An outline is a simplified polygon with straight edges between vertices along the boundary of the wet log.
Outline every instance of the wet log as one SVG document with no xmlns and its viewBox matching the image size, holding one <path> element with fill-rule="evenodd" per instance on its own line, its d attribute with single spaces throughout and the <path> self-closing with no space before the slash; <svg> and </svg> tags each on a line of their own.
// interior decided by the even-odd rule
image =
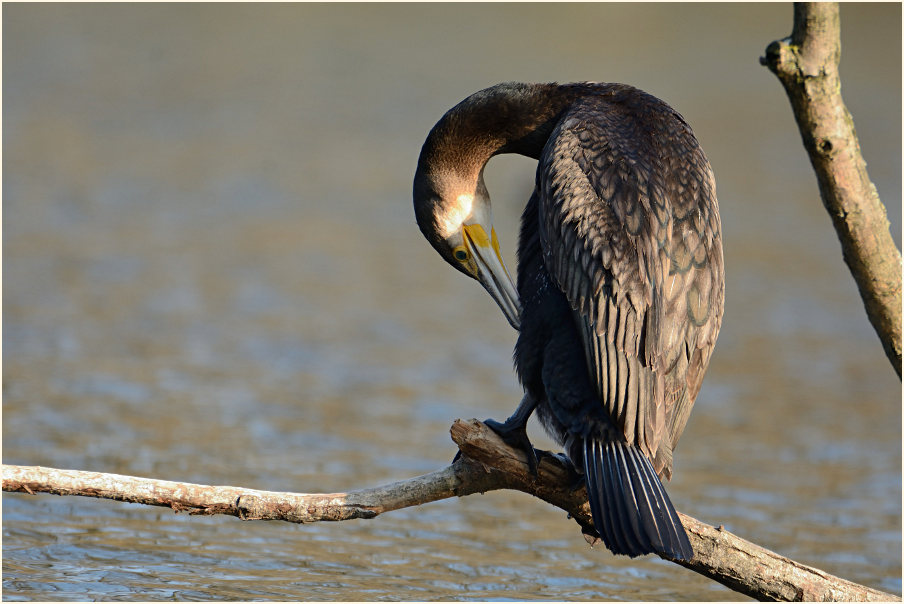
<svg viewBox="0 0 904 604">
<path fill-rule="evenodd" d="M 806 150 L 817 178 L 821 198 L 831 218 L 842 247 L 843 257 L 856 282 L 869 319 L 880 339 L 887 356 L 900 378 L 902 369 L 902 300 L 901 281 L 902 257 L 890 234 L 886 210 L 868 174 L 854 126 L 853 118 L 842 100 L 839 66 L 841 52 L 839 7 L 837 3 L 795 3 L 792 36 L 770 43 L 760 61 L 778 77 L 788 96 Z"/>
<path fill-rule="evenodd" d="M 583 529 L 591 529 L 592 523 L 585 488 L 574 490 L 575 474 L 560 456 L 540 451 L 538 475 L 530 474 L 524 454 L 508 446 L 479 420 L 457 420 L 450 430 L 462 454 L 452 465 L 426 475 L 378 487 L 333 494 L 306 494 L 265 491 L 226 486 L 209 486 L 110 474 L 27 466 L 3 465 L 3 490 L 9 492 L 42 493 L 96 497 L 141 504 L 169 507 L 175 511 L 206 515 L 225 514 L 248 520 L 280 520 L 299 523 L 372 518 L 389 511 L 448 498 L 501 489 L 514 489 L 530 494 L 566 511 Z M 724 530 L 679 513 L 696 554 L 690 562 L 675 562 L 737 591 L 760 600 L 883 601 L 898 600 L 902 598 L 851 582 L 781 556 Z"/>
</svg>

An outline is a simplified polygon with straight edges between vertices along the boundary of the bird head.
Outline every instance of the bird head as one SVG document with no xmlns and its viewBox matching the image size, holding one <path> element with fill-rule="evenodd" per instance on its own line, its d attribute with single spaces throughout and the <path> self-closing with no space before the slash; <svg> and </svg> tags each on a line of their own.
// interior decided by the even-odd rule
<svg viewBox="0 0 904 604">
<path fill-rule="evenodd" d="M 497 303 L 512 326 L 518 330 L 520 325 L 520 306 L 516 289 L 502 259 L 497 236 L 492 224 L 492 209 L 481 171 L 476 179 L 460 178 L 451 173 L 419 170 L 414 181 L 414 203 L 417 222 L 423 234 L 444 259 L 455 268 L 480 282 Z"/>
</svg>

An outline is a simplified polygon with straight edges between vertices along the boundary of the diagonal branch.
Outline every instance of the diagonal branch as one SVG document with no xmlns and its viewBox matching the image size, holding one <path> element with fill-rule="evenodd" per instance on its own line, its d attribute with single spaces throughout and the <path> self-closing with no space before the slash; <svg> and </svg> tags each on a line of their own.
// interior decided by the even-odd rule
<svg viewBox="0 0 904 604">
<path fill-rule="evenodd" d="M 479 420 L 457 421 L 452 425 L 451 434 L 463 455 L 449 467 L 426 475 L 370 489 L 330 494 L 303 494 L 255 490 L 236 487 L 199 485 L 118 475 L 38 467 L 3 465 L 3 491 L 87 496 L 166 507 L 195 514 L 227 514 L 246 520 L 281 520 L 299 523 L 372 518 L 382 513 L 447 498 L 500 489 L 513 489 L 528 493 L 568 512 L 586 530 L 593 525 L 584 488 L 573 490 L 576 475 L 560 457 L 542 453 L 537 476 L 531 475 L 523 454 L 511 448 Z M 684 514 L 679 514 L 694 547 L 695 559 L 679 564 L 756 599 L 788 600 L 900 600 L 900 597 L 859 585 L 793 561 Z"/>
<path fill-rule="evenodd" d="M 902 320 L 901 255 L 891 236 L 886 211 L 867 172 L 852 118 L 842 99 L 839 65 L 841 51 L 839 9 L 837 3 L 795 3 L 792 37 L 772 42 L 766 49 L 766 56 L 760 59 L 780 80 L 789 98 L 807 152 L 817 177 L 821 196 L 841 243 L 843 256 L 858 286 L 869 320 L 878 334 L 887 355 L 900 379 L 902 368 Z"/>
</svg>

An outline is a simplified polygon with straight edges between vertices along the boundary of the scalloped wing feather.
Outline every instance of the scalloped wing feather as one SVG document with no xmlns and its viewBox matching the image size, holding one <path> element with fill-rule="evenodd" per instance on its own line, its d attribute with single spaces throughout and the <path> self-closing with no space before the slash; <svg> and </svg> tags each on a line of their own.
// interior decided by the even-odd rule
<svg viewBox="0 0 904 604">
<path fill-rule="evenodd" d="M 721 322 L 724 285 L 720 227 L 714 181 L 709 164 L 686 122 L 663 102 L 636 89 L 615 89 L 614 93 L 590 97 L 576 104 L 562 119 L 544 149 L 538 169 L 541 244 L 547 268 L 572 305 L 582 337 L 591 376 L 604 410 L 621 427 L 628 442 L 639 445 L 661 475 L 670 476 L 672 450 L 681 434 L 702 380 Z"/>
</svg>

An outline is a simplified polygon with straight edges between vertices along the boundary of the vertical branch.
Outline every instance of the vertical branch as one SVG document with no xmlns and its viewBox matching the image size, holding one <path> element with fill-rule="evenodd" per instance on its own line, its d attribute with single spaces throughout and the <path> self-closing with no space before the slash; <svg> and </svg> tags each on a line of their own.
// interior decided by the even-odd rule
<svg viewBox="0 0 904 604">
<path fill-rule="evenodd" d="M 900 378 L 902 366 L 901 315 L 902 304 L 901 281 L 901 255 L 891 236 L 885 207 L 868 175 L 852 119 L 842 99 L 839 66 L 841 52 L 839 7 L 837 3 L 798 3 L 794 4 L 794 23 L 791 37 L 771 43 L 761 61 L 779 78 L 789 98 L 804 144 L 817 177 L 822 200 L 831 217 L 842 247 L 843 256 L 858 286 L 867 314 L 883 345 L 887 355 Z"/>
</svg>

